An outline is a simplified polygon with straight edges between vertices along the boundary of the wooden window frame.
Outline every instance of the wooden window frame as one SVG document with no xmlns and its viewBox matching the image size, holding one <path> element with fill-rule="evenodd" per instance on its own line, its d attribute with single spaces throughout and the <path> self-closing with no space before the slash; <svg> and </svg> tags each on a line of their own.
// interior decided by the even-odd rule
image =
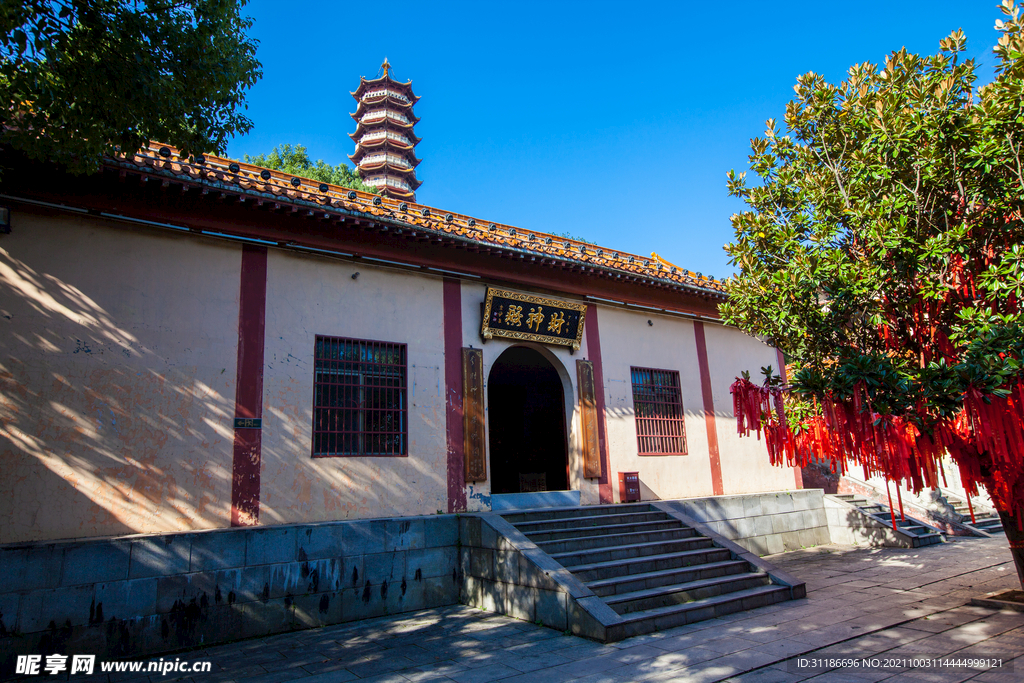
<svg viewBox="0 0 1024 683">
<path fill-rule="evenodd" d="M 687 447 L 681 387 L 679 372 L 674 370 L 647 368 L 631 366 L 630 370 L 634 407 L 634 418 L 637 438 L 638 456 L 687 455 Z"/>
<path fill-rule="evenodd" d="M 312 458 L 355 457 L 408 457 L 408 405 L 407 401 L 408 369 L 407 345 L 400 343 L 316 335 L 314 348 L 313 407 L 311 454 Z"/>
</svg>

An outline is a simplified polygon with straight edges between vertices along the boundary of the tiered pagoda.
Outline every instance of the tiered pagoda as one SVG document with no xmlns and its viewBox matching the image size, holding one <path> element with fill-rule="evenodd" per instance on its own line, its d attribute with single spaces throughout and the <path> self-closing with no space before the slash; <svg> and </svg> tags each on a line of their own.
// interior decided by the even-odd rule
<svg viewBox="0 0 1024 683">
<path fill-rule="evenodd" d="M 400 83 L 390 77 L 390 65 L 386 58 L 381 67 L 383 75 L 373 80 L 362 78 L 359 87 L 351 94 L 358 102 L 357 111 L 351 115 L 357 122 L 356 132 L 350 135 L 356 144 L 355 152 L 349 157 L 355 165 L 364 183 L 376 188 L 383 195 L 415 201 L 415 191 L 422 182 L 416 179 L 415 168 L 421 161 L 415 157 L 414 147 L 421 140 L 413 134 L 413 126 L 420 120 L 413 114 L 413 105 L 420 99 L 412 92 L 411 81 Z"/>
</svg>

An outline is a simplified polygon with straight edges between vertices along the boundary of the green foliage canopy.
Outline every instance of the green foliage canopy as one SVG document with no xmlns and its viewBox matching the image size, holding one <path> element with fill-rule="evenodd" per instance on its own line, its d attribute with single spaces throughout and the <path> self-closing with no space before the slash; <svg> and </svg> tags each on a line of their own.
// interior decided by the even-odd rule
<svg viewBox="0 0 1024 683">
<path fill-rule="evenodd" d="M 925 433 L 963 413 L 968 394 L 1003 400 L 1024 380 L 1024 149 L 1024 35 L 1018 9 L 1011 0 L 1003 0 L 995 81 L 977 88 L 975 62 L 962 59 L 967 40 L 960 30 L 941 41 L 938 55 L 920 56 L 901 50 L 890 55 L 881 67 L 866 62 L 852 67 L 846 80 L 836 85 L 811 72 L 799 77 L 781 125 L 769 119 L 764 136 L 751 140 L 750 168 L 759 180 L 751 184 L 742 173 L 729 172 L 728 191 L 746 203 L 748 209 L 731 217 L 736 239 L 725 247 L 740 274 L 727 283 L 730 299 L 721 308 L 725 320 L 780 347 L 796 367 L 788 421 L 795 433 L 825 400 L 850 401 L 857 390 L 874 416 L 895 416 Z M 1001 510 L 1024 509 L 1023 452 L 1005 461 L 986 451 L 983 440 L 972 440 L 982 426 L 969 426 L 960 462 L 992 491 L 1001 486 Z"/>
<path fill-rule="evenodd" d="M 377 189 L 363 183 L 360 177 L 345 164 L 331 166 L 322 160 L 312 161 L 304 145 L 293 145 L 285 144 L 273 148 L 272 153 L 254 156 L 244 155 L 245 162 L 302 177 L 363 191 L 376 193 Z"/>
<path fill-rule="evenodd" d="M 262 76 L 261 67 L 255 56 L 257 43 L 245 35 L 252 21 L 240 15 L 241 0 L 0 0 L 0 119 L 0 140 L 36 160 L 57 161 L 75 173 L 97 170 L 102 156 L 119 150 L 136 151 L 153 139 L 175 145 L 185 153 L 223 152 L 230 136 L 248 131 L 252 124 L 238 109 L 244 105 L 244 92 Z"/>
</svg>

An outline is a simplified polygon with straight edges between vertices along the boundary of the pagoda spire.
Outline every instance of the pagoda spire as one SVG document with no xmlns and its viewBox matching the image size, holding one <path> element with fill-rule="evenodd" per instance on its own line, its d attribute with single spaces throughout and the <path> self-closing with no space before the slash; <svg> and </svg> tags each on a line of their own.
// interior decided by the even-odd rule
<svg viewBox="0 0 1024 683">
<path fill-rule="evenodd" d="M 357 110 L 351 115 L 357 123 L 356 131 L 350 136 L 356 144 L 354 153 L 349 155 L 364 183 L 378 189 L 380 194 L 415 201 L 415 191 L 422 183 L 416 178 L 415 169 L 420 162 L 413 149 L 421 141 L 413 134 L 413 127 L 418 120 L 413 113 L 413 105 L 420 99 L 412 92 L 411 81 L 401 83 L 390 77 L 391 65 L 386 57 L 381 66 L 382 75 L 369 81 L 361 76 L 359 87 L 351 93 L 357 102 Z"/>
</svg>

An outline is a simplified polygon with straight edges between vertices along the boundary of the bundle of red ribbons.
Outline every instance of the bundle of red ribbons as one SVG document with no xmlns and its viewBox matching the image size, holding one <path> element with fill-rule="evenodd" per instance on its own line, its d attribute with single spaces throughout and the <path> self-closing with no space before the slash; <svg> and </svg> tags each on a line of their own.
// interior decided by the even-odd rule
<svg viewBox="0 0 1024 683">
<path fill-rule="evenodd" d="M 1017 383 L 1007 397 L 984 395 L 972 388 L 964 395 L 962 410 L 952 419 L 938 420 L 924 429 L 901 417 L 873 412 L 863 384 L 855 385 L 853 397 L 843 400 L 827 397 L 818 403 L 818 413 L 791 429 L 783 409 L 783 390 L 776 386 L 759 386 L 746 379 L 737 378 L 731 388 L 739 435 L 746 436 L 753 430 L 759 439 L 763 431 L 772 465 L 806 467 L 813 461 L 829 461 L 834 472 L 845 474 L 850 464 L 861 465 L 866 479 L 876 474 L 904 484 L 914 492 L 937 487 L 943 474 L 940 461 L 947 452 L 959 468 L 963 486 L 974 496 L 983 485 L 998 509 L 1016 518 L 1020 527 L 1024 528 L 1024 384 Z"/>
</svg>

